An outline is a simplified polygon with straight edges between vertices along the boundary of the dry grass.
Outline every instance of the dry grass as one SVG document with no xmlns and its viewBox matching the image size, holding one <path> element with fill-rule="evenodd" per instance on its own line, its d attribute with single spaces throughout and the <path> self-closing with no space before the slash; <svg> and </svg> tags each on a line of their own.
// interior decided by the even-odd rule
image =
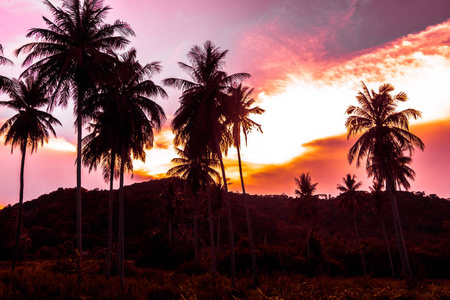
<svg viewBox="0 0 450 300">
<path fill-rule="evenodd" d="M 164 271 L 152 269 L 139 269 L 129 265 L 127 268 L 126 289 L 121 291 L 117 276 L 106 279 L 96 261 L 88 261 L 85 266 L 83 286 L 77 295 L 76 277 L 71 264 L 52 261 L 36 261 L 34 262 L 24 262 L 13 272 L 9 271 L 10 263 L 0 263 L 0 299 L 450 299 L 450 280 L 426 280 L 415 282 L 414 288 L 403 280 L 364 278 L 332 278 L 324 276 L 313 278 L 307 278 L 301 275 L 281 273 L 270 275 L 261 275 L 259 288 L 253 289 L 251 278 L 239 278 L 236 290 L 232 290 L 230 281 L 227 277 L 219 275 L 212 276 L 208 274 L 198 275 L 181 274 L 171 271 Z"/>
</svg>

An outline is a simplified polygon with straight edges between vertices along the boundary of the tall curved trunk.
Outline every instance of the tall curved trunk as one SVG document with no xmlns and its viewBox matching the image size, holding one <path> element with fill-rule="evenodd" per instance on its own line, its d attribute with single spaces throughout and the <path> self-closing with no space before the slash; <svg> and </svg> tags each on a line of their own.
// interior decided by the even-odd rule
<svg viewBox="0 0 450 300">
<path fill-rule="evenodd" d="M 395 278 L 395 274 L 394 269 L 391 252 L 386 230 L 385 228 L 384 219 L 382 215 L 381 210 L 379 213 L 381 221 L 382 228 L 384 235 L 385 241 L 387 248 L 390 264 L 392 277 Z"/>
<path fill-rule="evenodd" d="M 82 120 L 81 105 L 84 94 L 81 91 L 81 96 L 79 96 L 77 110 L 77 161 L 76 165 L 77 181 L 76 202 L 77 212 L 77 250 L 78 254 L 77 261 L 77 275 L 78 289 L 80 289 L 82 282 L 83 278 L 82 271 L 82 212 L 81 189 L 81 168 L 82 164 L 81 162 L 82 156 L 81 152 L 82 138 Z"/>
<path fill-rule="evenodd" d="M 169 238 L 168 236 L 169 240 L 169 247 L 172 247 L 172 216 L 169 216 L 168 222 Z"/>
<path fill-rule="evenodd" d="M 119 220 L 118 243 L 118 252 L 119 272 L 119 276 L 121 288 L 123 289 L 125 288 L 124 273 L 124 193 L 123 189 L 124 183 L 124 176 L 125 156 L 125 152 L 122 146 L 121 153 L 120 178 L 119 197 Z"/>
<path fill-rule="evenodd" d="M 353 221 L 355 229 L 357 240 L 360 252 L 361 259 L 364 273 L 364 276 L 367 276 L 366 268 L 365 263 L 362 247 L 361 243 L 357 226 L 356 221 L 356 214 L 357 213 L 353 212 Z"/>
<path fill-rule="evenodd" d="M 111 151 L 111 158 L 110 177 L 110 181 L 109 202 L 108 225 L 108 239 L 106 269 L 106 276 L 109 280 L 111 267 L 112 245 L 113 225 L 113 198 L 114 192 L 113 187 L 114 183 L 115 161 L 115 157 L 116 155 L 114 151 Z"/>
<path fill-rule="evenodd" d="M 411 270 L 408 256 L 405 242 L 400 220 L 395 194 L 395 189 L 392 181 L 388 178 L 386 181 L 386 187 L 387 185 L 391 204 L 391 208 L 393 216 L 394 226 L 399 252 L 401 260 L 403 273 L 405 277 L 409 278 L 412 277 L 412 272 Z"/>
<path fill-rule="evenodd" d="M 307 253 L 307 258 L 310 259 L 310 225 L 308 220 L 307 219 L 305 223 L 306 225 L 306 237 Z"/>
<path fill-rule="evenodd" d="M 216 256 L 220 255 L 219 254 L 220 246 L 220 238 L 221 222 L 221 211 L 219 208 L 218 214 L 217 231 L 217 235 L 216 252 Z"/>
<path fill-rule="evenodd" d="M 21 147 L 21 154 L 22 154 L 20 174 L 20 180 L 19 203 L 19 210 L 17 218 L 17 222 L 14 253 L 12 264 L 11 267 L 11 271 L 14 271 L 16 266 L 16 262 L 18 258 L 19 250 L 20 237 L 22 221 L 23 209 L 23 202 L 24 180 L 24 167 L 25 163 L 26 151 L 27 139 L 26 139 L 22 142 Z"/>
<path fill-rule="evenodd" d="M 207 195 L 208 215 L 208 220 L 209 228 L 210 242 L 211 262 L 211 271 L 213 275 L 216 271 L 215 253 L 214 246 L 214 238 L 213 217 L 212 213 L 211 194 L 211 189 L 210 184 L 207 184 Z"/>
<path fill-rule="evenodd" d="M 251 219 L 249 211 L 248 198 L 247 200 L 246 194 L 243 176 L 241 158 L 240 154 L 240 150 L 238 146 L 236 146 L 238 156 L 238 160 L 240 176 L 242 189 L 244 196 L 244 203 L 246 219 L 247 227 L 249 238 L 250 245 L 251 249 L 252 261 L 253 276 L 254 284 L 256 287 L 258 284 L 258 272 L 256 260 L 255 249 L 252 228 L 251 223 Z"/>
<path fill-rule="evenodd" d="M 194 263 L 197 264 L 198 260 L 198 220 L 197 218 L 198 212 L 197 213 L 198 208 L 198 195 L 197 192 L 194 196 Z"/>
<path fill-rule="evenodd" d="M 234 236 L 232 220 L 232 216 L 231 207 L 229 199 L 227 182 L 226 177 L 225 169 L 219 143 L 216 136 L 215 140 L 221 168 L 222 175 L 225 191 L 224 198 L 226 206 L 227 212 L 227 216 L 229 235 L 230 251 L 231 269 L 231 273 L 232 287 L 236 289 L 236 274 L 235 261 L 234 240 Z"/>
</svg>

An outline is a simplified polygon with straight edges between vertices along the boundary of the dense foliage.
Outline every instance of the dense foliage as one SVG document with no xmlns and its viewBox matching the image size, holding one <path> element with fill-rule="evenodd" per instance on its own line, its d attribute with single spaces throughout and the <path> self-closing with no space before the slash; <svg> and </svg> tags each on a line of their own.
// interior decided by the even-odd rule
<svg viewBox="0 0 450 300">
<path fill-rule="evenodd" d="M 311 259 L 307 260 L 303 225 L 291 218 L 290 209 L 294 203 L 292 198 L 285 195 L 247 195 L 229 193 L 235 226 L 237 273 L 245 274 L 251 271 L 251 254 L 247 236 L 243 196 L 247 197 L 254 224 L 254 235 L 259 269 L 263 273 L 269 274 L 281 271 L 294 272 L 310 276 L 325 274 L 332 276 L 353 276 L 362 275 L 357 244 L 350 212 L 339 210 L 339 199 L 317 200 L 317 217 L 311 238 Z M 208 232 L 206 202 L 201 202 L 199 212 L 200 261 L 198 265 L 193 265 L 193 208 L 191 199 L 182 199 L 173 226 L 173 247 L 169 246 L 167 221 L 161 211 L 162 195 L 171 180 L 178 189 L 184 187 L 181 179 L 163 179 L 139 183 L 125 187 L 125 257 L 139 267 L 154 267 L 172 270 L 180 270 L 190 273 L 205 272 L 209 271 Z M 420 193 L 397 192 L 398 204 L 402 209 L 401 217 L 413 270 L 417 277 L 436 278 L 449 278 L 450 260 L 450 202 L 432 195 L 426 196 Z M 24 223 L 22 237 L 22 257 L 26 259 L 53 259 L 66 263 L 75 257 L 75 203 L 76 189 L 61 189 L 24 203 Z M 108 191 L 98 190 L 88 191 L 83 189 L 86 258 L 104 260 L 107 242 L 108 216 Z M 366 194 L 366 203 L 356 215 L 369 275 L 376 277 L 390 276 L 390 268 L 378 215 L 370 203 L 370 196 Z M 4 260 L 10 259 L 13 252 L 13 236 L 18 206 L 6 206 L 0 213 L 0 257 Z M 229 251 L 226 243 L 227 239 L 223 238 L 217 261 L 219 273 L 224 274 L 229 273 Z M 391 215 L 386 211 L 384 215 L 397 273 L 401 266 L 396 249 Z M 226 228 L 221 228 L 221 236 L 226 237 Z M 217 210 L 214 223 L 217 227 Z"/>
</svg>

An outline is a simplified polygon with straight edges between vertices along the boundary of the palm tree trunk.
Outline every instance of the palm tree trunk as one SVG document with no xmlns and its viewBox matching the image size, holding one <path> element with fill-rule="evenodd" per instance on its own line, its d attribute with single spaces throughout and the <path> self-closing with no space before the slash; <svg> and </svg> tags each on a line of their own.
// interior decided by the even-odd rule
<svg viewBox="0 0 450 300">
<path fill-rule="evenodd" d="M 81 93 L 78 100 L 77 113 L 77 168 L 76 166 L 77 174 L 77 190 L 76 195 L 77 217 L 77 250 L 78 254 L 77 265 L 77 276 L 78 288 L 80 290 L 83 278 L 82 273 L 82 212 L 81 189 L 81 168 L 82 164 L 81 162 L 82 156 L 81 152 L 82 138 L 82 115 L 81 110 L 84 93 Z"/>
<path fill-rule="evenodd" d="M 251 221 L 249 210 L 248 200 L 246 196 L 246 194 L 243 176 L 241 159 L 239 147 L 236 147 L 238 156 L 238 160 L 240 176 L 243 194 L 244 194 L 244 203 L 246 218 L 247 227 L 249 238 L 250 245 L 251 249 L 252 261 L 253 274 L 254 286 L 258 286 L 258 272 L 256 260 L 255 250 Z"/>
<path fill-rule="evenodd" d="M 24 180 L 24 170 L 26 151 L 27 139 L 26 139 L 22 142 L 21 149 L 22 157 L 21 161 L 20 180 L 19 204 L 19 210 L 17 218 L 17 222 L 16 235 L 14 253 L 11 269 L 11 271 L 14 271 L 16 266 L 16 262 L 18 258 L 19 250 L 20 237 L 22 221 L 23 209 L 23 202 Z"/>
<path fill-rule="evenodd" d="M 108 227 L 108 246 L 107 251 L 106 272 L 106 276 L 109 280 L 111 267 L 112 245 L 113 225 L 113 196 L 114 192 L 113 187 L 114 183 L 115 161 L 115 155 L 116 157 L 115 151 L 111 151 L 111 155 L 110 178 L 110 183 L 109 200 L 109 204 Z"/>
<path fill-rule="evenodd" d="M 197 264 L 198 260 L 198 228 L 197 213 L 198 197 L 197 192 L 194 196 L 194 263 Z"/>
<path fill-rule="evenodd" d="M 120 177 L 119 198 L 119 221 L 118 244 L 118 252 L 119 270 L 120 284 L 122 289 L 125 289 L 124 272 L 124 193 L 123 189 L 124 183 L 124 178 L 125 156 L 125 152 L 122 146 L 121 155 Z"/>
<path fill-rule="evenodd" d="M 212 274 L 215 274 L 216 270 L 215 254 L 214 245 L 214 238 L 213 217 L 212 213 L 211 194 L 211 189 L 210 184 L 207 184 L 207 192 L 208 212 L 208 216 L 209 232 L 210 238 L 211 266 L 211 270 Z"/>
<path fill-rule="evenodd" d="M 169 216 L 168 225 L 169 229 L 168 227 L 169 231 L 169 247 L 172 247 L 172 218 L 173 217 Z"/>
<path fill-rule="evenodd" d="M 355 229 L 357 240 L 360 252 L 361 259 L 364 273 L 364 276 L 367 276 L 366 268 L 365 264 L 365 260 L 364 259 L 362 247 L 356 222 L 356 215 L 354 211 L 353 214 L 353 221 Z"/>
<path fill-rule="evenodd" d="M 387 179 L 386 181 L 391 201 L 391 208 L 393 216 L 394 226 L 400 256 L 402 265 L 402 269 L 405 277 L 409 278 L 412 277 L 412 274 L 407 253 L 406 246 L 402 230 L 401 225 L 395 194 L 395 189 L 392 184 L 391 180 Z"/>
<path fill-rule="evenodd" d="M 305 223 L 306 225 L 306 237 L 307 253 L 307 258 L 310 259 L 310 242 L 309 244 L 310 238 L 310 229 L 309 222 L 307 219 Z"/>
<path fill-rule="evenodd" d="M 224 198 L 227 210 L 227 216 L 229 235 L 230 250 L 231 268 L 231 273 L 232 287 L 236 289 L 236 272 L 235 263 L 234 240 L 234 236 L 232 220 L 232 216 L 231 207 L 229 199 L 227 182 L 226 177 L 225 169 L 219 143 L 216 136 L 216 145 L 220 163 L 221 167 L 222 176 L 225 190 Z"/>
<path fill-rule="evenodd" d="M 220 244 L 220 238 L 221 222 L 221 211 L 219 208 L 218 214 L 217 231 L 217 237 L 216 252 L 216 256 L 220 255 L 219 254 Z"/>
<path fill-rule="evenodd" d="M 385 227 L 384 220 L 381 211 L 379 213 L 381 220 L 382 227 L 386 244 L 389 258 L 390 264 L 391 269 L 392 277 L 395 278 L 395 274 L 394 269 L 391 252 L 386 230 Z"/>
</svg>

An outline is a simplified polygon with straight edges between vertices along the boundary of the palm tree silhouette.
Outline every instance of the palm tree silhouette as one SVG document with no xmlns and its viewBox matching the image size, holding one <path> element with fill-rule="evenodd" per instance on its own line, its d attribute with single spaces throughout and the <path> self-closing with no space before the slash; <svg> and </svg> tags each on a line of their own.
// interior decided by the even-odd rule
<svg viewBox="0 0 450 300">
<path fill-rule="evenodd" d="M 33 28 L 28 32 L 27 37 L 33 37 L 39 41 L 26 44 L 15 51 L 16 56 L 23 52 L 28 53 L 22 65 L 29 66 L 22 75 L 37 71 L 46 81 L 48 85 L 57 88 L 53 99 L 59 98 L 58 104 L 66 105 L 70 95 L 74 98 L 76 115 L 77 137 L 77 220 L 78 282 L 80 286 L 82 279 L 81 271 L 82 253 L 82 221 L 81 216 L 82 212 L 81 195 L 81 163 L 82 125 L 86 120 L 85 109 L 94 90 L 94 83 L 105 80 L 112 72 L 104 71 L 107 69 L 111 70 L 114 59 L 105 52 L 123 48 L 129 41 L 124 37 L 135 34 L 127 24 L 118 20 L 111 24 L 103 23 L 111 7 L 104 6 L 102 0 L 86 0 L 82 2 L 78 0 L 62 0 L 62 7 L 56 7 L 50 1 L 45 0 L 45 4 L 52 14 L 55 21 L 43 17 L 48 28 Z"/>
<path fill-rule="evenodd" d="M 110 187 L 109 193 L 108 226 L 108 240 L 105 275 L 108 279 L 110 276 L 112 249 L 113 208 L 114 194 L 114 180 L 120 177 L 120 161 L 117 134 L 119 127 L 117 121 L 119 117 L 115 101 L 111 101 L 107 98 L 101 97 L 106 95 L 99 94 L 102 110 L 93 115 L 96 123 L 91 124 L 90 128 L 92 132 L 83 138 L 83 147 L 82 152 L 83 164 L 89 168 L 89 171 L 96 169 L 100 165 L 102 166 L 103 176 L 105 181 L 109 181 Z M 132 169 L 130 159 L 126 163 L 126 169 Z"/>
<path fill-rule="evenodd" d="M 408 277 L 412 275 L 403 234 L 394 192 L 395 192 L 396 172 L 395 161 L 404 156 L 403 152 L 408 152 L 411 157 L 415 147 L 424 150 L 424 144 L 420 139 L 409 131 L 409 118 L 420 118 L 422 113 L 413 109 L 407 109 L 400 111 L 396 111 L 397 103 L 407 101 L 407 96 L 403 91 L 393 97 L 390 93 L 395 89 L 389 84 L 380 85 L 378 93 L 371 91 L 362 83 L 363 91 L 358 93 L 357 98 L 360 107 L 351 106 L 345 111 L 349 116 L 345 124 L 348 131 L 347 139 L 358 134 L 362 134 L 348 152 L 349 163 L 356 159 L 356 166 L 359 167 L 362 160 L 366 156 L 366 170 L 373 173 L 376 179 L 384 182 L 390 196 L 395 230 L 404 275 Z M 376 169 L 371 171 L 371 165 Z"/>
<path fill-rule="evenodd" d="M 4 76 L 0 75 L 0 93 L 5 92 L 7 93 L 11 89 L 12 85 L 12 81 L 8 78 Z M 3 48 L 1 44 L 0 45 L 0 65 L 13 65 L 13 62 L 7 58 L 3 56 Z"/>
<path fill-rule="evenodd" d="M 344 185 L 338 184 L 337 189 L 342 193 L 336 198 L 340 199 L 340 208 L 350 210 L 352 214 L 355 231 L 360 252 L 361 259 L 364 273 L 364 276 L 367 276 L 367 274 L 363 252 L 358 230 L 356 220 L 356 211 L 361 207 L 363 199 L 360 197 L 358 189 L 362 186 L 362 182 L 356 182 L 356 176 L 348 174 L 343 178 Z"/>
<path fill-rule="evenodd" d="M 313 219 L 316 215 L 317 195 L 314 195 L 318 183 L 312 183 L 309 173 L 302 173 L 298 178 L 294 178 L 297 188 L 294 192 L 296 196 L 294 200 L 296 204 L 294 211 L 294 217 L 297 217 L 305 221 L 306 234 L 307 254 L 308 260 L 310 257 L 310 237 L 312 229 L 312 225 Z"/>
<path fill-rule="evenodd" d="M 228 97 L 227 93 L 232 84 L 237 84 L 251 75 L 244 73 L 238 73 L 228 76 L 223 70 L 225 63 L 225 58 L 228 51 L 222 51 L 208 40 L 202 47 L 198 46 L 193 46 L 187 55 L 190 65 L 180 62 L 179 66 L 191 77 L 192 81 L 176 78 L 168 78 L 164 80 L 164 84 L 184 90 L 180 100 L 180 108 L 176 111 L 172 126 L 175 136 L 174 142 L 175 146 L 184 145 L 184 149 L 195 157 L 209 151 L 218 156 L 224 181 L 225 194 L 224 196 L 227 209 L 227 215 L 230 245 L 232 286 L 236 288 L 236 278 L 233 229 L 230 204 L 228 196 L 228 189 L 222 155 L 222 151 L 226 151 L 230 145 L 232 137 L 226 126 L 226 108 Z"/>
<path fill-rule="evenodd" d="M 231 111 L 227 113 L 230 123 L 233 141 L 233 144 L 237 150 L 239 169 L 243 194 L 246 194 L 242 170 L 241 155 L 240 156 L 241 138 L 241 131 L 243 134 L 247 145 L 247 134 L 254 128 L 255 128 L 262 133 L 261 125 L 248 118 L 250 114 L 256 114 L 261 115 L 265 111 L 258 106 L 252 107 L 255 101 L 251 96 L 253 90 L 240 84 L 236 87 L 231 87 L 231 94 L 230 105 Z M 244 203 L 247 226 L 252 256 L 253 276 L 255 286 L 258 284 L 257 267 L 254 242 L 248 205 L 248 201 L 246 197 L 244 197 Z"/>
<path fill-rule="evenodd" d="M 0 101 L 0 106 L 4 106 L 18 112 L 5 122 L 0 129 L 0 135 L 5 134 L 5 145 L 11 144 L 11 152 L 15 147 L 19 147 L 22 155 L 21 163 L 20 176 L 19 209 L 16 232 L 14 253 L 11 270 L 15 269 L 19 251 L 19 244 L 22 220 L 23 204 L 24 178 L 24 171 L 26 151 L 27 147 L 31 147 L 31 154 L 37 150 L 38 146 L 48 142 L 51 133 L 56 138 L 56 133 L 52 125 L 62 125 L 59 121 L 50 114 L 37 109 L 49 103 L 48 92 L 46 85 L 38 78 L 30 75 L 25 81 L 21 81 L 14 79 L 12 82 L 12 88 L 9 94 L 11 100 L 7 101 Z"/>
<path fill-rule="evenodd" d="M 198 230 L 197 219 L 198 214 L 197 210 L 198 204 L 198 198 L 199 190 L 203 187 L 207 188 L 208 216 L 208 220 L 210 235 L 210 245 L 212 268 L 212 273 L 216 272 L 215 259 L 213 226 L 211 202 L 211 185 L 213 185 L 220 180 L 220 174 L 213 168 L 219 165 L 218 161 L 211 156 L 212 152 L 202 156 L 192 157 L 188 151 L 176 148 L 177 153 L 180 157 L 172 159 L 173 164 L 174 163 L 178 165 L 168 170 L 167 174 L 171 176 L 175 176 L 179 177 L 185 181 L 185 191 L 190 190 L 194 198 L 194 260 L 197 264 L 198 254 Z"/>
<path fill-rule="evenodd" d="M 159 131 L 165 119 L 165 115 L 161 106 L 149 98 L 159 96 L 164 98 L 168 96 L 162 88 L 149 79 L 153 74 L 157 74 L 161 71 L 161 67 L 158 62 L 153 62 L 142 66 L 136 59 L 136 50 L 132 49 L 120 56 L 119 61 L 116 67 L 119 75 L 119 84 L 112 86 L 107 96 L 110 101 L 116 101 L 118 130 L 116 133 L 120 155 L 119 220 L 118 249 L 119 273 L 121 287 L 125 288 L 124 275 L 124 222 L 123 218 L 124 206 L 124 195 L 123 190 L 125 165 L 129 170 L 133 170 L 131 158 L 140 160 L 145 162 L 146 156 L 145 150 L 150 149 L 153 145 L 154 137 L 153 130 Z"/>
</svg>

